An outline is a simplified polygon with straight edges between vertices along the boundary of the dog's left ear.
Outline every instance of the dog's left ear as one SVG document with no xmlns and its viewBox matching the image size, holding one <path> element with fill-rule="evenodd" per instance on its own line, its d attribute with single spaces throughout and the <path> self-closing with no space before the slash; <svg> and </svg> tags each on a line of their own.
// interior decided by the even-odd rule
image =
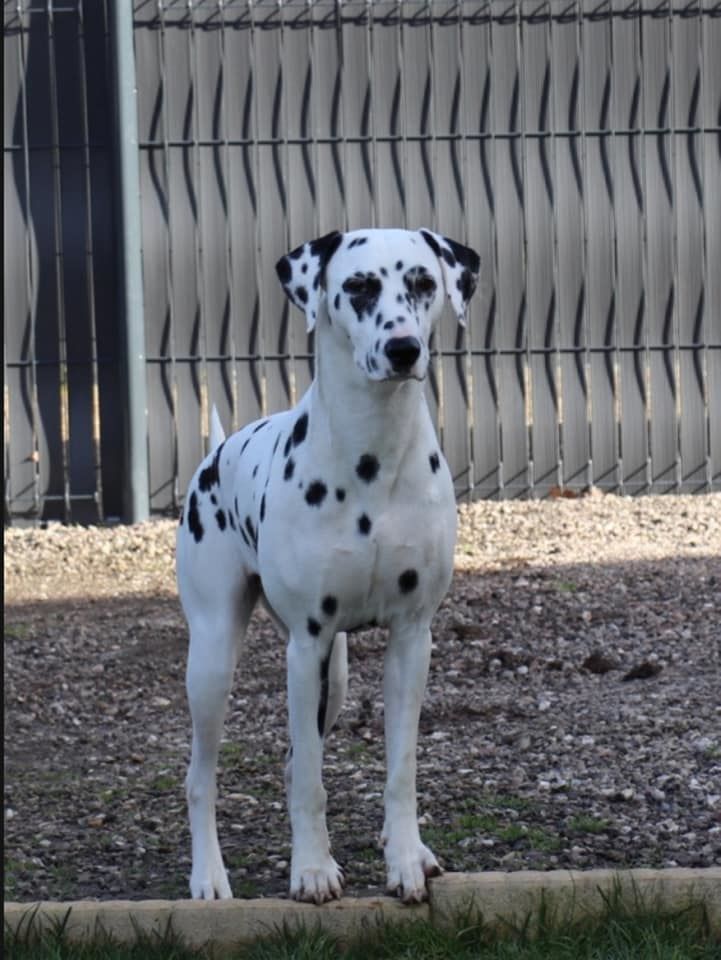
<svg viewBox="0 0 721 960">
<path fill-rule="evenodd" d="M 303 244 L 279 259 L 276 265 L 276 271 L 285 292 L 291 301 L 305 312 L 308 332 L 314 329 L 322 299 L 325 297 L 325 269 L 329 260 L 342 241 L 342 234 L 336 230 L 320 238 Z"/>
<path fill-rule="evenodd" d="M 462 326 L 466 325 L 466 308 L 475 290 L 478 281 L 480 266 L 480 257 L 474 250 L 451 239 L 422 228 L 420 233 L 439 259 L 442 269 L 446 291 L 455 312 L 458 321 Z"/>
</svg>

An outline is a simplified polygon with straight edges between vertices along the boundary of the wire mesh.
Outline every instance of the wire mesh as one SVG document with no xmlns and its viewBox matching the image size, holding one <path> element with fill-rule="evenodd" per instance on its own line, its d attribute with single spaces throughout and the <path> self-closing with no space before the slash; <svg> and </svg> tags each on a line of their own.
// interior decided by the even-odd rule
<svg viewBox="0 0 721 960">
<path fill-rule="evenodd" d="M 482 254 L 482 279 L 464 335 L 447 317 L 435 333 L 428 396 L 460 497 L 509 497 L 597 487 L 624 493 L 709 490 L 721 488 L 721 270 L 721 70 L 721 3 L 656 0 L 349 0 L 134 0 L 148 378 L 151 509 L 176 512 L 189 477 L 206 447 L 211 402 L 232 428 L 295 402 L 312 378 L 312 341 L 275 280 L 274 263 L 287 249 L 332 229 L 377 225 L 426 226 L 473 246 Z M 5 5 L 6 85 L 6 182 L 14 207 L 6 217 L 6 232 L 17 239 L 5 273 L 23 279 L 6 302 L 5 512 L 46 512 L 54 496 L 68 519 L 80 495 L 111 514 L 109 426 L 114 416 L 112 389 L 103 389 L 107 316 L 98 308 L 107 277 L 99 267 L 98 204 L 98 159 L 106 150 L 91 113 L 83 122 L 83 98 L 100 96 L 88 57 L 88 14 L 93 7 L 93 44 L 108 44 L 101 4 L 28 2 Z M 70 267 L 82 250 L 84 355 L 68 350 L 78 319 L 68 308 Z M 78 156 L 82 189 L 68 195 L 63 164 Z M 44 43 L 46 64 L 42 84 L 27 61 Z M 82 483 L 73 472 L 81 443 L 92 452 Z M 71 23 L 76 59 L 56 35 L 61 20 Z M 86 385 L 61 390 L 78 365 L 86 371 Z M 72 129 L 63 125 L 69 96 L 80 119 Z M 74 410 L 73 397 L 93 411 L 86 427 Z M 52 326 L 50 340 L 39 334 L 38 323 Z M 44 157 L 44 172 L 33 169 L 34 157 Z M 37 115 L 49 115 L 41 135 Z M 52 201 L 38 209 L 42 190 Z"/>
</svg>

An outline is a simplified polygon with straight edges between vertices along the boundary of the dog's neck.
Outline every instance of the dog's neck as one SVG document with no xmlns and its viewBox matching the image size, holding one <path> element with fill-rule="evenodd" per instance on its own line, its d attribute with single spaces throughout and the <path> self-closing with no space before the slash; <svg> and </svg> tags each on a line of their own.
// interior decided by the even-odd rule
<svg viewBox="0 0 721 960">
<path fill-rule="evenodd" d="M 314 419 L 317 427 L 324 419 L 328 437 L 333 437 L 334 455 L 354 464 L 363 453 L 370 452 L 390 464 L 402 461 L 406 447 L 414 445 L 428 413 L 422 382 L 412 379 L 371 382 L 357 366 L 347 346 L 338 340 L 346 334 L 330 328 L 327 316 L 321 315 L 316 332 L 316 353 L 315 378 L 311 387 L 311 401 L 316 412 Z"/>
</svg>

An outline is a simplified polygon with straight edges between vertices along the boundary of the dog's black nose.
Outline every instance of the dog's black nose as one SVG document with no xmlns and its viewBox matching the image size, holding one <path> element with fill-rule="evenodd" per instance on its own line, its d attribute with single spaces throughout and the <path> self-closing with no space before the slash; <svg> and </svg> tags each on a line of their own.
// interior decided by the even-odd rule
<svg viewBox="0 0 721 960">
<path fill-rule="evenodd" d="M 413 337 L 394 337 L 386 342 L 384 349 L 394 371 L 398 373 L 406 372 L 411 369 L 421 352 L 421 345 L 417 338 Z"/>
</svg>

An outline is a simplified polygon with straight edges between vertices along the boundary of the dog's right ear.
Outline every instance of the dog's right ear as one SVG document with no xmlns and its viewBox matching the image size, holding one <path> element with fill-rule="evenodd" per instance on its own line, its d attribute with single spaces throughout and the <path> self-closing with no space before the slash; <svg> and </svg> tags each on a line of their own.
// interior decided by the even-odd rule
<svg viewBox="0 0 721 960">
<path fill-rule="evenodd" d="M 331 257 L 342 241 L 343 234 L 335 230 L 320 238 L 303 244 L 279 259 L 276 265 L 276 271 L 284 290 L 291 301 L 305 312 L 308 332 L 314 329 L 321 303 L 325 295 L 325 269 Z"/>
</svg>

